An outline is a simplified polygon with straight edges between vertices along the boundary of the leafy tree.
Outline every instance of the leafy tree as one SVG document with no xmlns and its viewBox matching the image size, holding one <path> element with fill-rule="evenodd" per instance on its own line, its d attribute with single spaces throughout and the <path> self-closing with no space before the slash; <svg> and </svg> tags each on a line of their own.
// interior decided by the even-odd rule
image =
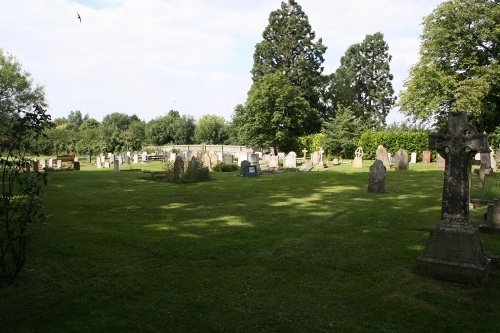
<svg viewBox="0 0 500 333">
<path fill-rule="evenodd" d="M 104 117 L 102 123 L 103 126 L 115 129 L 116 130 L 122 131 L 128 129 L 129 126 L 132 121 L 138 119 L 137 116 L 130 116 L 126 114 L 117 112 L 116 112 L 109 114 Z"/>
<path fill-rule="evenodd" d="M 150 143 L 155 145 L 174 144 L 183 144 L 192 143 L 192 139 L 194 135 L 195 127 L 195 123 L 194 118 L 186 116 L 181 117 L 178 111 L 174 110 L 170 110 L 167 115 L 155 118 L 149 122 L 146 127 L 146 140 Z"/>
<path fill-rule="evenodd" d="M 352 105 L 356 116 L 362 118 L 365 123 L 368 127 L 374 128 L 385 125 L 386 117 L 393 106 L 396 99 L 392 85 L 393 76 L 390 72 L 390 65 L 391 57 L 388 52 L 389 48 L 387 44 L 384 40 L 383 34 L 379 32 L 366 36 L 362 43 L 351 45 L 341 59 L 341 65 L 332 78 L 335 81 L 331 84 L 338 94 L 338 96 L 333 96 L 333 102 L 341 103 L 340 105 L 347 107 Z M 348 101 L 354 95 L 355 99 L 352 104 Z M 351 91 L 346 88 L 348 83 Z"/>
<path fill-rule="evenodd" d="M 500 122 L 500 66 L 499 62 L 500 46 L 500 2 L 496 0 L 451 0 L 441 4 L 423 20 L 424 29 L 421 37 L 420 60 L 410 69 L 409 77 L 404 84 L 405 89 L 400 95 L 400 111 L 415 119 L 428 119 L 442 125 L 445 121 L 448 112 L 462 111 L 469 112 L 471 121 L 478 130 L 492 132 Z"/>
<path fill-rule="evenodd" d="M 326 152 L 336 156 L 341 156 L 345 158 L 352 158 L 357 147 L 358 140 L 364 128 L 364 126 L 360 118 L 357 118 L 350 107 L 342 107 L 340 104 L 337 108 L 337 115 L 332 119 L 323 123 L 322 133 L 324 134 L 323 143 L 326 149 Z"/>
<path fill-rule="evenodd" d="M 196 126 L 194 133 L 194 141 L 198 143 L 215 144 L 223 144 L 228 138 L 228 132 L 226 126 L 225 119 L 222 117 L 214 115 L 204 115 L 197 121 Z"/>
<path fill-rule="evenodd" d="M 14 57 L 5 53 L 0 48 L 0 172 L 2 184 L 2 199 L 0 203 L 0 266 L 1 274 L 11 279 L 15 279 L 21 271 L 25 264 L 32 231 L 34 226 L 44 221 L 46 217 L 41 196 L 41 189 L 38 179 L 39 174 L 28 173 L 25 167 L 28 160 L 28 155 L 33 153 L 36 147 L 33 145 L 42 134 L 43 130 L 51 125 L 50 118 L 45 109 L 46 104 L 44 92 L 42 86 L 33 86 L 29 73 L 23 71 L 20 65 Z"/>
<path fill-rule="evenodd" d="M 77 128 L 81 126 L 83 122 L 81 111 L 77 110 L 75 111 L 70 111 L 70 113 L 67 118 L 68 123 L 75 125 Z"/>
<path fill-rule="evenodd" d="M 297 2 L 293 0 L 289 0 L 288 3 L 282 2 L 280 9 L 270 13 L 269 22 L 263 33 L 263 40 L 256 45 L 253 57 L 254 63 L 251 71 L 254 84 L 266 75 L 278 71 L 287 77 L 291 83 L 297 87 L 300 94 L 309 104 L 306 115 L 307 119 L 300 131 L 304 133 L 313 133 L 320 130 L 322 111 L 319 101 L 319 88 L 322 84 L 323 56 L 326 50 L 321 38 L 314 42 L 315 33 L 312 29 L 307 16 Z"/>
<path fill-rule="evenodd" d="M 353 82 L 352 77 L 346 68 L 341 66 L 333 73 L 325 77 L 324 81 L 324 85 L 321 91 L 321 102 L 325 111 L 325 115 L 324 120 L 328 120 L 336 115 L 338 108 L 344 108 L 349 107 L 354 110 L 356 107 L 356 95 L 355 91 L 352 87 Z"/>
<path fill-rule="evenodd" d="M 291 83 L 287 77 L 279 72 L 266 75 L 252 85 L 244 108 L 238 110 L 234 117 L 234 121 L 238 125 L 239 137 L 243 144 L 249 146 L 260 147 L 269 146 L 274 147 L 275 154 L 279 148 L 285 150 L 294 142 L 293 138 L 298 137 L 302 130 L 309 108 L 309 104 L 305 98 L 300 94 L 300 89 Z"/>
<path fill-rule="evenodd" d="M 91 129 L 97 129 L 100 125 L 100 124 L 97 120 L 93 118 L 87 117 L 88 118 L 84 120 L 80 127 L 80 130 Z"/>
</svg>

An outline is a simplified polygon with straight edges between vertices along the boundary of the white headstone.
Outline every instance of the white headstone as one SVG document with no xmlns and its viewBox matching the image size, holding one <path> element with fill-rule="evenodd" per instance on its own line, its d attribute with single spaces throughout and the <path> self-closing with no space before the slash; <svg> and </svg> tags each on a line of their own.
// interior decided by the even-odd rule
<svg viewBox="0 0 500 333">
<path fill-rule="evenodd" d="M 417 154 L 418 153 L 414 152 L 410 154 L 412 155 L 411 156 L 410 163 L 417 163 Z"/>
</svg>

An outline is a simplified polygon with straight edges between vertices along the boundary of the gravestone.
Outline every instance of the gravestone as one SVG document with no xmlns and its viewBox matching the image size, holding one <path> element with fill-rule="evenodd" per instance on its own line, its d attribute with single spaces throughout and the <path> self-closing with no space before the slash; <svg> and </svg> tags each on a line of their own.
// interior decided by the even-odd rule
<svg viewBox="0 0 500 333">
<path fill-rule="evenodd" d="M 169 156 L 169 160 L 173 162 L 175 162 L 175 160 L 177 156 L 177 154 L 175 153 L 170 153 Z"/>
<path fill-rule="evenodd" d="M 86 155 L 86 160 L 88 164 L 91 164 L 91 155 Z"/>
<path fill-rule="evenodd" d="M 44 171 L 47 165 L 47 161 L 46 159 L 42 159 L 41 161 L 40 159 L 41 167 Z"/>
<path fill-rule="evenodd" d="M 338 158 L 334 158 L 332 162 L 333 165 L 341 165 L 342 163 Z"/>
<path fill-rule="evenodd" d="M 416 152 L 412 152 L 411 154 L 410 163 L 417 163 L 417 154 Z"/>
<path fill-rule="evenodd" d="M 240 172 L 240 176 L 243 176 L 244 174 L 244 172 L 245 168 L 246 168 L 252 164 L 247 160 L 243 160 L 242 162 L 241 160 Z"/>
<path fill-rule="evenodd" d="M 137 153 L 133 155 L 133 162 L 134 164 L 138 164 L 139 162 L 139 156 Z"/>
<path fill-rule="evenodd" d="M 105 161 L 104 164 L 104 168 L 108 169 L 109 167 L 110 169 L 110 162 L 109 161 Z"/>
<path fill-rule="evenodd" d="M 320 162 L 320 156 L 319 152 L 314 152 L 311 156 L 311 161 L 313 166 L 318 165 Z"/>
<path fill-rule="evenodd" d="M 405 171 L 409 169 L 408 154 L 405 149 L 400 149 L 396 152 L 395 157 L 395 170 L 398 171 Z"/>
<path fill-rule="evenodd" d="M 423 151 L 422 160 L 423 163 L 430 163 L 431 161 L 431 152 L 429 151 Z"/>
<path fill-rule="evenodd" d="M 119 172 L 119 166 L 120 164 L 118 159 L 115 159 L 114 162 L 114 171 L 115 173 Z"/>
<path fill-rule="evenodd" d="M 363 166 L 363 160 L 364 152 L 362 148 L 363 147 L 358 147 L 355 152 L 355 158 L 354 158 L 352 166 L 356 168 L 362 168 Z"/>
<path fill-rule="evenodd" d="M 250 165 L 256 166 L 257 170 L 259 170 L 259 156 L 258 154 L 250 153 L 252 154 L 248 154 L 248 161 L 252 164 Z"/>
<path fill-rule="evenodd" d="M 174 163 L 174 167 L 173 180 L 177 182 L 178 181 L 179 181 L 183 178 L 184 174 L 184 161 L 182 157 L 181 156 L 177 156 Z"/>
<path fill-rule="evenodd" d="M 480 189 L 484 188 L 485 177 L 486 173 L 486 168 L 485 164 L 481 163 L 478 172 L 478 188 Z"/>
<path fill-rule="evenodd" d="M 484 285 L 489 275 L 492 261 L 484 256 L 478 229 L 469 223 L 470 162 L 476 152 L 488 150 L 488 140 L 487 135 L 479 133 L 467 123 L 467 114 L 454 112 L 449 114 L 447 126 L 438 133 L 429 135 L 429 147 L 438 151 L 439 155 L 446 159 L 442 200 L 441 220 L 431 232 L 424 250 L 417 260 L 417 272 L 422 275 L 462 283 L 477 285 Z"/>
<path fill-rule="evenodd" d="M 242 167 L 242 176 L 245 177 L 257 177 L 258 175 L 258 170 L 256 165 L 254 165 L 244 164 L 246 165 Z"/>
<path fill-rule="evenodd" d="M 304 157 L 304 164 L 307 158 L 307 154 L 308 150 L 307 149 L 303 149 L 302 151 L 304 155 L 303 159 Z"/>
<path fill-rule="evenodd" d="M 487 210 L 484 216 L 485 223 L 480 225 L 479 228 L 482 231 L 492 232 L 496 233 L 500 233 L 500 199 L 496 199 L 493 203 L 488 204 Z"/>
<path fill-rule="evenodd" d="M 268 169 L 278 169 L 279 167 L 279 157 L 274 155 L 269 155 L 269 158 Z"/>
<path fill-rule="evenodd" d="M 312 171 L 313 167 L 311 164 L 306 164 L 302 166 L 299 170 L 301 172 L 308 172 Z"/>
<path fill-rule="evenodd" d="M 211 162 L 210 157 L 206 152 L 205 154 L 203 154 L 202 158 L 202 162 L 204 167 L 208 167 L 210 171 L 211 170 L 212 170 Z"/>
<path fill-rule="evenodd" d="M 297 168 L 297 156 L 295 152 L 291 151 L 285 156 L 284 163 L 284 168 L 293 168 L 293 169 Z"/>
<path fill-rule="evenodd" d="M 100 157 L 97 157 L 96 162 L 97 169 L 98 168 L 102 168 L 102 162 Z"/>
<path fill-rule="evenodd" d="M 224 153 L 222 157 L 223 162 L 226 164 L 232 164 L 233 162 L 233 155 L 228 153 Z"/>
<path fill-rule="evenodd" d="M 369 180 L 368 187 L 368 192 L 377 193 L 385 193 L 385 180 L 386 168 L 381 160 L 377 159 L 370 168 Z"/>
<path fill-rule="evenodd" d="M 190 179 L 195 179 L 196 177 L 197 170 L 199 167 L 199 162 L 195 155 L 193 153 L 193 155 L 188 163 L 187 171 L 186 173 L 186 177 Z"/>
<path fill-rule="evenodd" d="M 490 163 L 492 171 L 495 172 L 497 171 L 497 164 L 495 155 L 495 151 L 491 146 L 490 149 Z"/>
<path fill-rule="evenodd" d="M 437 167 L 440 169 L 445 169 L 446 161 L 446 159 L 442 156 L 439 154 L 438 153 L 436 157 Z"/>
<path fill-rule="evenodd" d="M 380 145 L 379 145 L 376 150 L 376 159 L 382 161 L 386 169 L 390 169 L 390 165 L 389 156 L 387 150 L 384 146 Z"/>
<path fill-rule="evenodd" d="M 33 160 L 33 169 L 35 173 L 38 173 L 39 171 L 39 163 L 36 159 L 34 162 Z"/>
<path fill-rule="evenodd" d="M 62 168 L 62 160 L 59 160 L 59 158 L 56 162 L 56 168 L 57 170 L 61 170 Z"/>
</svg>

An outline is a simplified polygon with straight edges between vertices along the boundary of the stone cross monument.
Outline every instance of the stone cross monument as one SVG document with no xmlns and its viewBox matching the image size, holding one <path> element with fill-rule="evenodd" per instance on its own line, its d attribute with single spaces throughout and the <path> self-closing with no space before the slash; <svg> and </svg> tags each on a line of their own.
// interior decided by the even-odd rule
<svg viewBox="0 0 500 333">
<path fill-rule="evenodd" d="M 490 272 L 491 260 L 484 256 L 478 230 L 469 221 L 469 187 L 470 161 L 476 152 L 489 151 L 487 135 L 480 134 L 467 123 L 467 113 L 450 113 L 447 126 L 439 133 L 429 135 L 429 147 L 436 150 L 446 160 L 442 200 L 441 221 L 431 232 L 425 249 L 417 261 L 417 270 L 419 274 L 457 282 L 478 285 L 484 285 Z"/>
</svg>

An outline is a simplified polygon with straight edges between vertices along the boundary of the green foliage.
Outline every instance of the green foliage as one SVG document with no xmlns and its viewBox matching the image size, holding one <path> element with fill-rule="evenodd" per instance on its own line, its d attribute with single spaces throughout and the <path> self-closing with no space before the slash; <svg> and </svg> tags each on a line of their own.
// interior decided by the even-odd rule
<svg viewBox="0 0 500 333">
<path fill-rule="evenodd" d="M 231 172 L 236 171 L 238 170 L 238 166 L 235 164 L 229 164 L 222 162 L 218 162 L 217 164 L 212 167 L 213 171 L 220 172 Z"/>
<path fill-rule="evenodd" d="M 325 148 L 327 154 L 339 157 L 348 158 L 354 158 L 354 153 L 357 147 L 358 140 L 364 127 L 364 126 L 360 119 L 355 117 L 354 113 L 350 107 L 344 108 L 339 105 L 337 115 L 331 121 L 324 122 L 322 132 L 324 135 L 322 142 Z"/>
<path fill-rule="evenodd" d="M 228 130 L 226 128 L 227 126 L 224 118 L 216 115 L 204 115 L 197 121 L 194 133 L 194 141 L 199 143 L 214 144 L 224 144 L 228 140 L 229 136 Z"/>
<path fill-rule="evenodd" d="M 367 35 L 362 43 L 351 45 L 341 59 L 341 65 L 334 74 L 330 76 L 326 87 L 325 97 L 332 107 L 339 105 L 345 107 L 351 107 L 357 118 L 362 119 L 366 126 L 373 129 L 385 125 L 385 121 L 388 114 L 395 102 L 394 91 L 392 85 L 393 76 L 390 71 L 390 62 L 392 57 L 388 54 L 389 47 L 385 41 L 382 33 L 378 32 L 372 35 Z"/>
<path fill-rule="evenodd" d="M 0 48 L 0 119 L 0 166 L 1 188 L 0 215 L 0 276 L 14 280 L 24 267 L 28 253 L 28 248 L 34 227 L 45 221 L 46 216 L 41 196 L 41 188 L 39 181 L 44 177 L 47 182 L 46 175 L 31 173 L 27 172 L 26 166 L 28 154 L 32 154 L 37 148 L 32 144 L 39 139 L 44 129 L 50 126 L 50 115 L 46 114 L 44 93 L 41 87 L 34 87 L 28 73 L 22 71 L 21 65 L 11 56 L 6 56 Z"/>
<path fill-rule="evenodd" d="M 301 96 L 300 91 L 297 87 L 290 83 L 287 77 L 278 72 L 265 75 L 253 84 L 248 94 L 248 98 L 244 108 L 239 110 L 239 113 L 235 114 L 233 121 L 238 124 L 239 137 L 242 143 L 248 146 L 259 147 L 264 147 L 269 146 L 274 147 L 275 152 L 279 149 L 285 152 L 294 142 L 294 138 L 298 137 L 302 131 L 302 127 L 305 121 L 309 106 L 308 102 Z"/>
<path fill-rule="evenodd" d="M 370 131 L 364 131 L 359 140 L 358 145 L 362 147 L 364 151 L 364 158 L 369 159 L 376 159 L 376 150 L 379 145 L 383 145 L 387 150 L 389 152 L 393 154 L 398 150 L 402 148 L 408 151 L 408 153 L 417 152 L 418 159 L 421 160 L 423 151 L 429 150 L 428 141 L 428 132 L 424 131 L 413 131 L 409 132 L 399 131 L 380 131 L 376 132 Z"/>
<path fill-rule="evenodd" d="M 280 9 L 271 12 L 269 16 L 269 22 L 263 33 L 263 40 L 256 45 L 253 57 L 254 63 L 251 71 L 254 84 L 267 75 L 278 72 L 286 76 L 293 85 L 299 88 L 299 93 L 309 104 L 306 115 L 307 121 L 302 125 L 303 132 L 299 135 L 318 132 L 321 125 L 319 99 L 319 88 L 322 83 L 323 64 L 324 60 L 323 55 L 326 50 L 320 37 L 315 43 L 315 33 L 312 29 L 307 16 L 300 5 L 294 0 L 289 0 L 288 3 L 282 1 Z"/>
<path fill-rule="evenodd" d="M 316 133 L 318 134 L 314 134 L 303 136 L 297 138 L 297 145 L 299 148 L 295 150 L 298 156 L 301 156 L 302 150 L 305 149 L 309 152 L 307 153 L 310 154 L 313 152 L 318 151 L 322 146 L 325 139 L 325 134 L 323 133 Z"/>
<path fill-rule="evenodd" d="M 185 144 L 192 143 L 195 129 L 195 122 L 193 117 L 187 116 L 180 116 L 179 112 L 171 109 L 166 116 L 158 117 L 148 122 L 146 129 L 146 141 L 153 145 L 176 144 Z"/>
<path fill-rule="evenodd" d="M 434 121 L 440 126 L 446 122 L 448 112 L 462 111 L 470 114 L 471 123 L 480 131 L 492 132 L 500 123 L 500 97 L 498 93 L 500 89 L 500 65 L 499 61 L 500 47 L 500 5 L 497 0 L 451 0 L 441 4 L 429 15 L 422 20 L 424 28 L 420 50 L 420 60 L 410 70 L 409 77 L 404 84 L 405 90 L 401 93 L 399 103 L 401 112 L 418 119 Z"/>
<path fill-rule="evenodd" d="M 488 141 L 489 141 L 489 145 L 495 149 L 500 149 L 500 126 L 497 126 L 493 133 L 489 134 Z"/>
</svg>

